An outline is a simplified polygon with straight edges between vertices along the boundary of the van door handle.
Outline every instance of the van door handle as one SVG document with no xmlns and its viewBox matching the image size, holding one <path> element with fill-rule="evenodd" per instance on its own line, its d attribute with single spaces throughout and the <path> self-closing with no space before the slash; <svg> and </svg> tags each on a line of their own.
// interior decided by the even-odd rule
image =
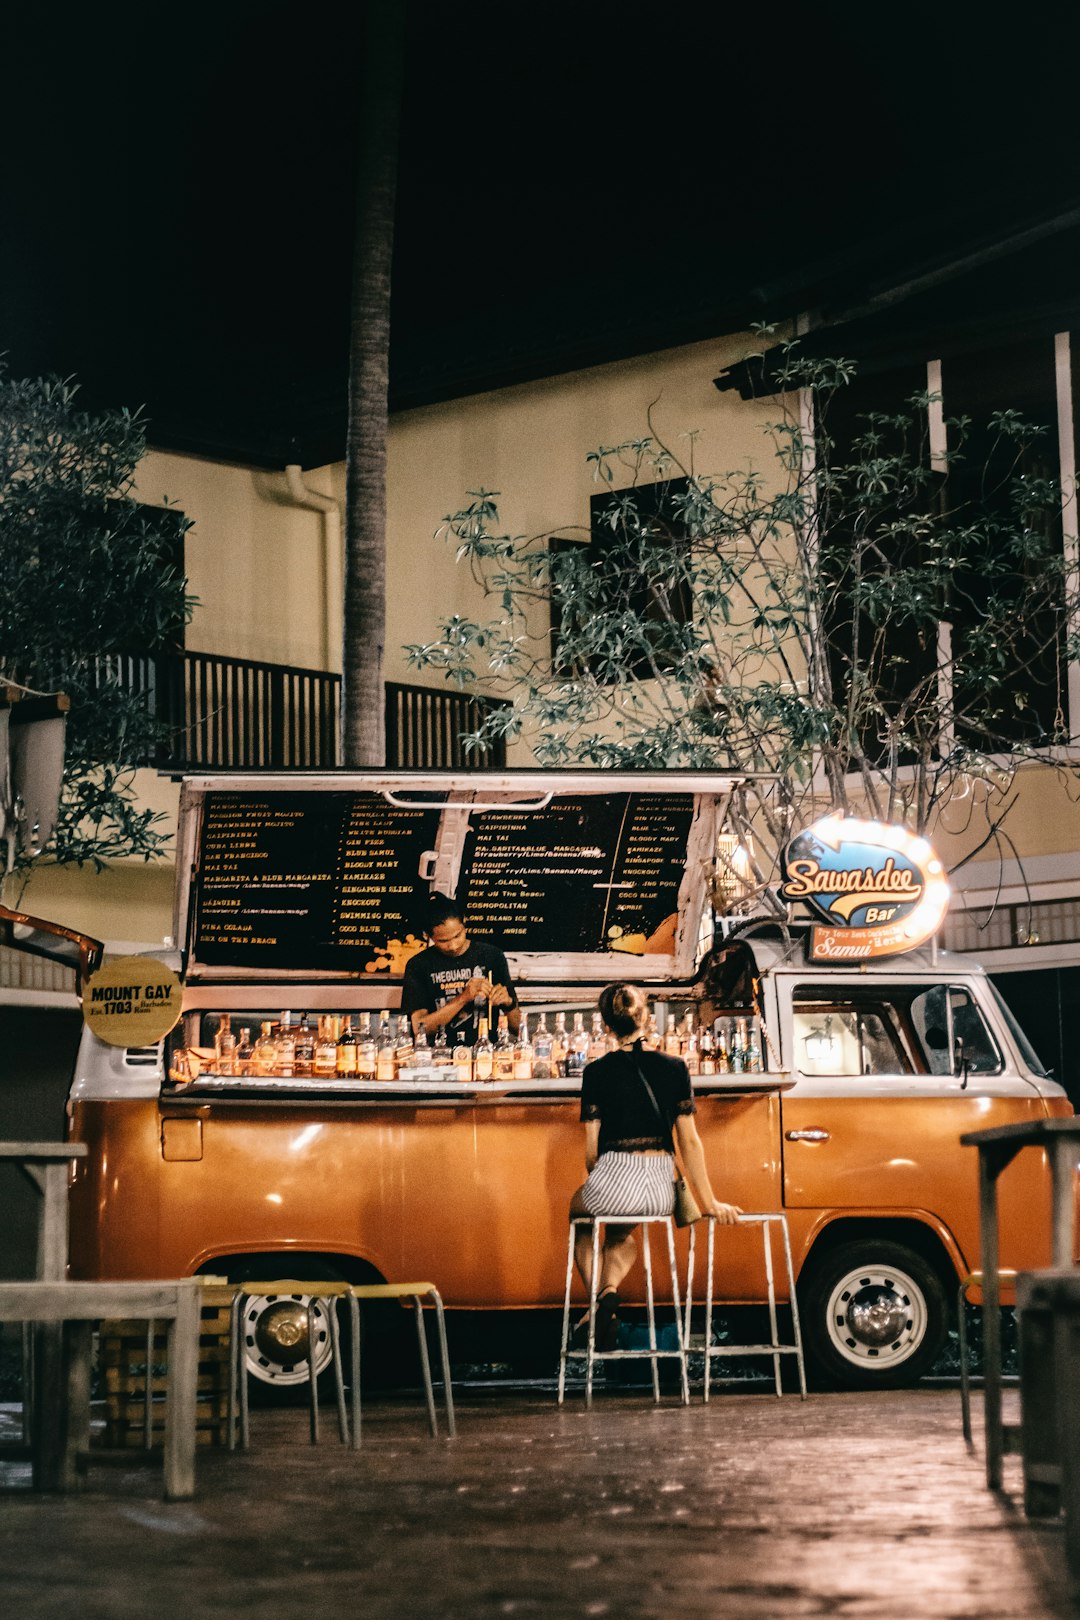
<svg viewBox="0 0 1080 1620">
<path fill-rule="evenodd" d="M 790 1130 L 785 1133 L 786 1139 L 790 1141 L 823 1142 L 831 1139 L 831 1132 L 818 1128 L 800 1130 Z"/>
</svg>

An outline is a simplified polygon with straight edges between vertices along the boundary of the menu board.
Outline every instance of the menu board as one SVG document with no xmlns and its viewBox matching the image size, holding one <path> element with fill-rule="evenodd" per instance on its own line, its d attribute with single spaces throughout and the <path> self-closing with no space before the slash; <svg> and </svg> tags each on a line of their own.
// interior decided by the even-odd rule
<svg viewBox="0 0 1080 1620">
<path fill-rule="evenodd" d="M 467 926 L 507 950 L 548 953 L 621 951 L 635 954 L 672 951 L 679 890 L 685 871 L 687 842 L 694 811 L 692 795 L 621 794 L 562 796 L 540 811 L 496 810 L 473 814 L 465 842 L 458 888 Z"/>
<path fill-rule="evenodd" d="M 296 791 L 262 795 L 215 792 L 205 795 L 195 885 L 192 947 L 194 960 L 210 967 L 349 972 L 400 977 L 410 955 L 421 947 L 431 853 L 439 847 L 441 807 L 397 808 L 378 793 Z M 511 952 L 558 954 L 589 952 L 670 953 L 694 807 L 690 794 L 594 794 L 559 796 L 544 808 L 472 811 L 463 842 L 456 890 L 469 930 Z"/>
<path fill-rule="evenodd" d="M 422 945 L 422 914 L 429 886 L 420 877 L 423 856 L 436 846 L 440 809 L 400 809 L 373 793 L 300 792 L 260 796 L 220 793 L 205 795 L 193 940 L 195 959 L 207 965 L 400 974 L 409 955 Z"/>
</svg>

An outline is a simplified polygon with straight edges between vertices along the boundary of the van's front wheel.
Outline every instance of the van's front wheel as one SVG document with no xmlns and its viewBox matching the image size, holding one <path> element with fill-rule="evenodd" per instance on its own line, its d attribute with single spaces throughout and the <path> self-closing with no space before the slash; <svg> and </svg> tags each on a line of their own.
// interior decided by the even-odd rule
<svg viewBox="0 0 1080 1620">
<path fill-rule="evenodd" d="M 947 1332 L 947 1307 L 943 1284 L 931 1265 L 913 1250 L 894 1242 L 865 1239 L 841 1245 L 810 1260 L 800 1282 L 800 1309 L 807 1354 L 819 1373 L 834 1387 L 866 1389 L 904 1387 L 914 1383 L 934 1366 Z"/>
</svg>

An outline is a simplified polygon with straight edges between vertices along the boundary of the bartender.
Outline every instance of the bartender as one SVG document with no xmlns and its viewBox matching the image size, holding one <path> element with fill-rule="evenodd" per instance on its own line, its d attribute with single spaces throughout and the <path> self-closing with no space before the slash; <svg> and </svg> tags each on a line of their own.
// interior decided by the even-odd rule
<svg viewBox="0 0 1080 1620">
<path fill-rule="evenodd" d="M 410 1018 L 414 1034 L 423 1028 L 429 1039 L 441 1028 L 445 1028 L 449 1045 L 455 1045 L 460 1034 L 470 1047 L 477 1041 L 479 1017 L 494 1017 L 494 1009 L 505 1009 L 510 1031 L 516 1034 L 520 1023 L 520 1011 L 504 954 L 489 942 L 469 939 L 456 901 L 436 892 L 429 896 L 425 931 L 432 944 L 409 960 L 404 973 L 401 1008 Z"/>
</svg>

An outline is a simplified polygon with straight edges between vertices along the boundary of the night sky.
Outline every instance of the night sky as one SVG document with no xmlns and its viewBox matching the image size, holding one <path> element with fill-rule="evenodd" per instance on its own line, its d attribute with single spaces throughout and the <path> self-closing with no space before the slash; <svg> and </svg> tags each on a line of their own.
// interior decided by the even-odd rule
<svg viewBox="0 0 1080 1620">
<path fill-rule="evenodd" d="M 1080 28 L 1051 6 L 1027 6 L 1010 25 L 969 4 L 850 5 L 438 4 L 415 0 L 410 25 L 396 234 L 392 395 L 398 405 L 723 331 L 755 317 L 783 316 L 836 279 L 908 263 L 1068 204 L 1076 193 L 1075 49 Z M 345 382 L 358 6 L 196 2 L 153 7 L 108 3 L 76 13 L 33 6 L 6 20 L 0 340 L 14 371 L 77 373 L 92 403 L 145 403 L 160 440 L 257 456 L 293 445 L 301 457 L 334 451 Z"/>
</svg>

